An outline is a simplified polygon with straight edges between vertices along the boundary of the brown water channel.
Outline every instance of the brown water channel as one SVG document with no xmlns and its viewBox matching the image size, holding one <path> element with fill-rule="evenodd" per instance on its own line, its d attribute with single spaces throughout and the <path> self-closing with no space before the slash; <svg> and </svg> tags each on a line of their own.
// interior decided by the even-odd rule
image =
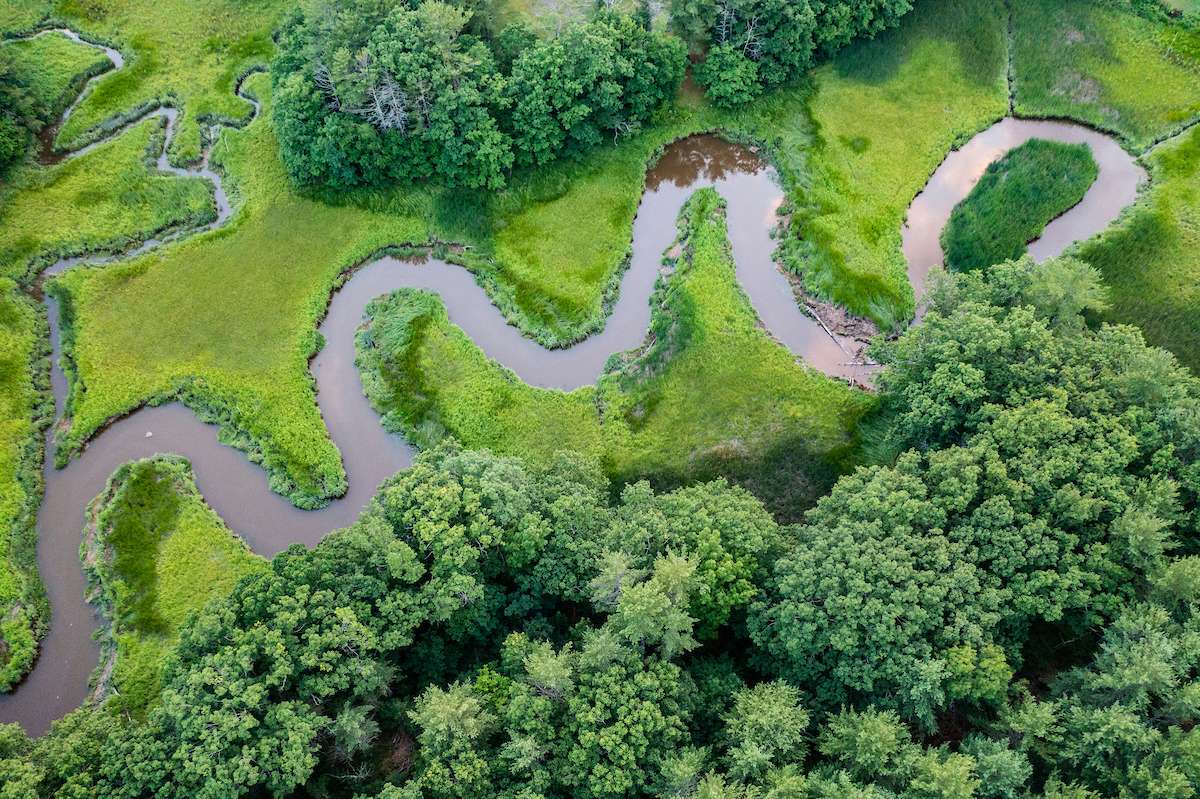
<svg viewBox="0 0 1200 799">
<path fill-rule="evenodd" d="M 429 289 L 440 294 L 452 319 L 489 355 L 531 384 L 570 390 L 596 381 L 610 355 L 641 345 L 650 321 L 649 296 L 662 271 L 662 255 L 675 238 L 678 211 L 697 188 L 713 185 L 726 199 L 728 225 L 738 279 L 768 332 L 806 363 L 835 376 L 861 379 L 868 374 L 823 327 L 800 310 L 788 280 L 774 265 L 772 231 L 783 195 L 773 170 L 749 149 L 712 136 L 697 136 L 672 144 L 649 174 L 633 229 L 633 255 L 603 331 L 569 348 L 547 350 L 510 326 L 467 270 L 430 258 L 418 264 L 385 257 L 359 268 L 333 298 L 320 330 L 327 343 L 311 364 L 320 410 L 346 467 L 349 492 L 322 511 L 301 511 L 270 490 L 265 472 L 239 452 L 217 442 L 216 431 L 178 403 L 142 409 L 104 429 L 63 471 L 45 467 L 45 496 L 38 517 L 38 560 L 52 609 L 51 625 L 33 672 L 13 693 L 0 698 L 0 721 L 18 721 L 33 735 L 86 699 L 88 675 L 98 664 L 98 648 L 91 636 L 99 624 L 93 608 L 84 601 L 85 582 L 78 554 L 85 508 L 119 464 L 158 453 L 177 453 L 191 460 L 200 491 L 219 515 L 257 552 L 268 557 L 294 543 L 313 545 L 330 531 L 352 523 L 382 480 L 410 463 L 414 451 L 400 438 L 386 433 L 365 398 L 354 360 L 354 336 L 369 300 L 402 287 Z M 931 256 L 944 222 L 940 207 L 965 195 L 988 163 L 1017 142 L 954 152 L 914 203 L 916 214 L 905 231 L 905 253 L 913 245 Z M 52 383 L 57 412 L 61 412 L 67 384 L 61 370 L 56 306 L 47 301 L 53 350 Z M 218 214 L 211 227 L 223 224 L 231 214 L 217 175 L 207 169 L 207 158 L 197 169 L 183 170 L 168 166 L 165 147 L 158 166 L 176 174 L 201 175 L 213 181 Z M 1141 175 L 1123 172 L 1109 188 L 1131 201 Z M 1107 216 L 1064 236 L 1087 236 L 1109 224 Z M 913 260 L 918 291 L 930 266 L 941 261 L 938 257 L 923 267 Z M 175 109 L 149 111 L 168 118 L 168 146 L 175 122 Z M 58 272 L 86 259 L 69 259 L 50 269 Z M 1008 120 L 980 134 L 988 141 Z M 1065 126 L 1062 135 L 1077 135 L 1077 126 Z M 1049 127 L 1036 135 L 1058 138 Z M 155 240 L 137 251 L 163 244 Z"/>
</svg>

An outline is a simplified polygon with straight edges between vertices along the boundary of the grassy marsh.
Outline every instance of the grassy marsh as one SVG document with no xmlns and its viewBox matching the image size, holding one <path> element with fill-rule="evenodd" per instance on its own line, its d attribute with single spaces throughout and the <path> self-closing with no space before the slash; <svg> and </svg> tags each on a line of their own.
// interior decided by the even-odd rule
<svg viewBox="0 0 1200 799">
<path fill-rule="evenodd" d="M 161 148 L 161 120 L 148 120 L 81 157 L 47 169 L 26 167 L 17 170 L 0 203 L 0 618 L 0 689 L 9 685 L 27 669 L 48 614 L 36 570 L 34 517 L 41 497 L 42 433 L 51 416 L 46 357 L 48 350 L 44 313 L 24 290 L 38 268 L 62 256 L 102 250 L 117 251 L 145 239 L 162 229 L 210 220 L 214 213 L 210 186 L 202 181 L 159 175 L 147 164 L 148 153 Z"/>
<path fill-rule="evenodd" d="M 788 241 L 787 260 L 802 275 L 807 288 L 891 329 L 913 314 L 914 302 L 901 249 L 901 225 L 909 204 L 950 149 L 1004 115 L 1007 107 L 1005 34 L 1008 16 L 1002 3 L 991 0 L 919 3 L 899 28 L 883 33 L 876 40 L 857 43 L 814 72 L 810 112 L 815 133 L 801 176 L 794 225 L 797 235 Z"/>
<path fill-rule="evenodd" d="M 1072 118 L 1116 133 L 1131 151 L 1137 152 L 1200 117 L 1200 30 L 1177 24 L 1168 24 L 1092 0 L 1024 0 L 1012 4 L 1014 93 L 1017 114 Z"/>
<path fill-rule="evenodd" d="M 1107 319 L 1139 326 L 1151 344 L 1167 348 L 1195 371 L 1200 371 L 1200 246 L 1200 125 L 1179 137 L 1156 148 L 1145 159 L 1152 175 L 1151 185 L 1138 202 L 1114 227 L 1076 248 L 1079 255 L 1101 271 L 1110 290 L 1111 307 Z"/>
<path fill-rule="evenodd" d="M 266 561 L 250 552 L 203 500 L 194 483 L 187 460 L 172 456 L 161 456 L 120 466 L 89 510 L 90 540 L 85 540 L 84 549 L 90 562 L 89 577 L 110 620 L 109 642 L 116 660 L 108 685 L 113 697 L 110 707 L 117 712 L 143 713 L 159 694 L 161 669 L 165 656 L 174 646 L 183 624 L 211 598 L 227 594 L 244 575 L 266 566 Z"/>
<path fill-rule="evenodd" d="M 368 309 L 369 322 L 358 336 L 359 363 L 368 393 L 388 427 L 426 446 L 449 433 L 468 446 L 545 461 L 558 449 L 575 449 L 597 456 L 616 480 L 648 475 L 666 486 L 721 474 L 746 482 L 778 512 L 790 516 L 809 503 L 854 456 L 857 419 L 873 404 L 871 398 L 800 364 L 758 327 L 755 312 L 736 282 L 719 195 L 707 188 L 691 199 L 680 224 L 685 246 L 675 274 L 656 293 L 650 346 L 590 386 L 568 393 L 528 386 L 503 367 L 488 359 L 464 333 L 448 321 L 440 299 L 431 293 L 405 290 L 376 301 Z"/>
<path fill-rule="evenodd" d="M 511 187 L 495 198 L 466 197 L 418 186 L 347 198 L 339 206 L 294 194 L 279 163 L 267 112 L 243 131 L 226 130 L 213 153 L 238 208 L 228 225 L 126 263 L 75 272 L 57 282 L 71 304 L 77 384 L 72 396 L 72 427 L 62 440 L 66 450 L 77 448 L 108 420 L 146 403 L 180 397 L 207 418 L 223 423 L 223 436 L 264 462 L 276 490 L 304 506 L 316 505 L 344 489 L 344 474 L 314 402 L 307 360 L 318 344 L 313 332 L 330 292 L 345 270 L 391 244 L 464 241 L 470 248 L 454 256 L 471 267 L 507 316 L 529 334 L 549 344 L 576 341 L 603 323 L 605 307 L 624 264 L 646 164 L 666 142 L 695 132 L 722 128 L 736 138 L 761 141 L 775 164 L 796 214 L 784 248 L 786 259 L 822 297 L 836 299 L 886 325 L 907 317 L 913 305 L 900 251 L 899 226 L 906 206 L 951 146 L 1004 112 L 1004 19 L 999 2 L 977 0 L 962 4 L 939 0 L 923 6 L 901 27 L 817 72 L 812 86 L 778 92 L 735 114 L 719 113 L 687 94 L 643 133 L 577 161 L 513 179 Z M 914 133 L 862 147 L 860 140 L 889 124 Z M 269 103 L 265 80 L 254 76 L 246 85 Z"/>
<path fill-rule="evenodd" d="M 158 173 L 152 161 L 162 147 L 163 119 L 155 118 L 138 123 L 115 138 L 82 155 L 49 168 L 20 170 L 4 193 L 0 211 L 0 273 L 16 278 L 30 277 L 42 267 L 62 257 L 99 252 L 120 252 L 162 231 L 212 222 L 216 215 L 211 186 L 206 180 Z"/>
<path fill-rule="evenodd" d="M 137 259 L 97 268 L 72 270 L 54 282 L 71 310 L 73 346 L 70 351 L 80 379 L 74 382 L 69 405 L 73 423 L 60 442 L 67 452 L 78 447 L 110 418 L 129 412 L 145 402 L 180 397 L 205 417 L 222 423 L 225 439 L 255 453 L 272 475 L 272 488 L 307 506 L 344 491 L 345 475 L 315 404 L 307 360 L 318 345 L 314 327 L 341 272 L 391 243 L 428 240 L 431 233 L 419 217 L 348 207 L 334 207 L 293 194 L 278 158 L 266 113 L 247 129 L 223 137 L 213 157 L 227 172 L 226 189 L 241 206 L 226 226 L 153 251 Z M 256 75 L 249 84 L 266 92 L 267 76 Z"/>
<path fill-rule="evenodd" d="M 269 0 L 248 4 L 234 0 L 195 0 L 191 2 L 163 2 L 159 0 L 61 0 L 41 3 L 23 0 L 0 19 L 0 33 L 24 31 L 51 20 L 68 24 L 83 35 L 117 47 L 126 58 L 126 67 L 100 77 L 57 135 L 58 147 L 73 148 L 104 135 L 115 121 L 129 117 L 144 108 L 166 104 L 180 107 L 179 131 L 172 144 L 172 163 L 186 163 L 199 159 L 202 144 L 201 123 L 207 120 L 247 121 L 253 109 L 232 91 L 237 80 L 249 67 L 266 62 L 274 49 L 270 34 L 288 5 L 281 0 Z"/>
</svg>

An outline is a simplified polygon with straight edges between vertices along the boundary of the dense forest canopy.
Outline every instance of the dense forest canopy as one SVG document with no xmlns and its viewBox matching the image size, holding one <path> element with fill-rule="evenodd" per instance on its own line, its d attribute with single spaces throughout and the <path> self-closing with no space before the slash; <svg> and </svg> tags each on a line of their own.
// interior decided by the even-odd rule
<svg viewBox="0 0 1200 799">
<path fill-rule="evenodd" d="M 687 41 L 692 51 L 706 55 L 695 75 L 716 105 L 731 106 L 746 102 L 764 90 L 796 81 L 812 66 L 815 57 L 831 54 L 858 37 L 870 37 L 895 24 L 913 7 L 911 0 L 685 0 L 669 0 L 671 26 Z"/>
<path fill-rule="evenodd" d="M 276 89 L 275 118 L 284 159 L 294 180 L 340 187 L 432 178 L 451 186 L 500 188 L 513 165 L 538 165 L 635 132 L 665 100 L 673 97 L 683 77 L 686 55 L 678 39 L 651 32 L 631 17 L 608 12 L 544 42 L 518 23 L 493 35 L 472 25 L 472 9 L 431 0 L 412 4 L 366 0 L 362 2 L 315 4 L 286 24 L 273 70 Z"/>
</svg>

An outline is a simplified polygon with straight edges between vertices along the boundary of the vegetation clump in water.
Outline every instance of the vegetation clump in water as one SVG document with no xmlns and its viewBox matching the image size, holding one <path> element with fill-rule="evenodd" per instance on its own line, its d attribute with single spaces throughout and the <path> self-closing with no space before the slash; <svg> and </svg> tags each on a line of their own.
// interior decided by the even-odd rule
<svg viewBox="0 0 1200 799">
<path fill-rule="evenodd" d="M 1032 139 L 989 165 L 980 180 L 965 199 L 956 206 L 941 236 L 947 268 L 958 271 L 972 270 L 1020 257 L 1029 243 L 1038 237 L 1049 222 L 1077 204 L 1098 176 L 1098 168 L 1087 145 Z"/>
</svg>

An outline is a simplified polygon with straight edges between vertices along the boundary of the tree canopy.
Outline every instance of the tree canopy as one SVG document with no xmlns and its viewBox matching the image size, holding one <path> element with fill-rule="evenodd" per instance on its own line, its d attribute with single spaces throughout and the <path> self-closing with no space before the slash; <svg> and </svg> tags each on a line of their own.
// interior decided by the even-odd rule
<svg viewBox="0 0 1200 799">
<path fill-rule="evenodd" d="M 894 708 L 932 729 L 937 712 L 955 700 L 1000 701 L 1034 623 L 1062 623 L 1079 632 L 1110 619 L 1194 532 L 1200 443 L 1200 385 L 1167 354 L 1146 346 L 1134 329 L 1106 327 L 1095 334 L 1081 325 L 1078 306 L 1065 305 L 1059 288 L 1069 284 L 1074 301 L 1092 302 L 1098 279 L 1089 268 L 1068 259 L 1037 266 L 1030 260 L 995 267 L 989 276 L 953 280 L 935 291 L 926 320 L 878 352 L 888 367 L 879 380 L 885 396 L 882 440 L 899 458 L 846 476 L 807 516 L 794 550 L 776 562 L 772 588 L 754 607 L 752 626 L 756 640 L 776 659 L 775 668 L 800 684 L 814 686 L 813 699 L 826 708 L 861 701 Z"/>
<path fill-rule="evenodd" d="M 274 94 L 273 115 L 284 163 L 296 183 L 337 188 L 429 179 L 450 186 L 499 189 L 514 165 L 539 165 L 636 132 L 681 83 L 685 64 L 684 47 L 677 39 L 651 32 L 632 17 L 602 11 L 592 20 L 570 26 L 557 38 L 542 41 L 517 23 L 491 36 L 468 6 L 429 0 L 412 4 L 398 0 L 324 0 L 294 14 L 281 31 L 279 53 L 272 67 Z"/>
<path fill-rule="evenodd" d="M 669 0 L 671 27 L 688 43 L 693 52 L 707 56 L 697 71 L 697 77 L 717 106 L 732 106 L 749 101 L 764 88 L 774 88 L 797 80 L 812 66 L 815 56 L 829 55 L 859 37 L 871 37 L 894 24 L 913 7 L 910 0 L 715 0 Z"/>
<path fill-rule="evenodd" d="M 48 111 L 30 89 L 14 63 L 10 48 L 0 47 L 0 170 L 3 170 L 20 159 L 25 153 L 33 133 L 49 122 Z"/>
</svg>

